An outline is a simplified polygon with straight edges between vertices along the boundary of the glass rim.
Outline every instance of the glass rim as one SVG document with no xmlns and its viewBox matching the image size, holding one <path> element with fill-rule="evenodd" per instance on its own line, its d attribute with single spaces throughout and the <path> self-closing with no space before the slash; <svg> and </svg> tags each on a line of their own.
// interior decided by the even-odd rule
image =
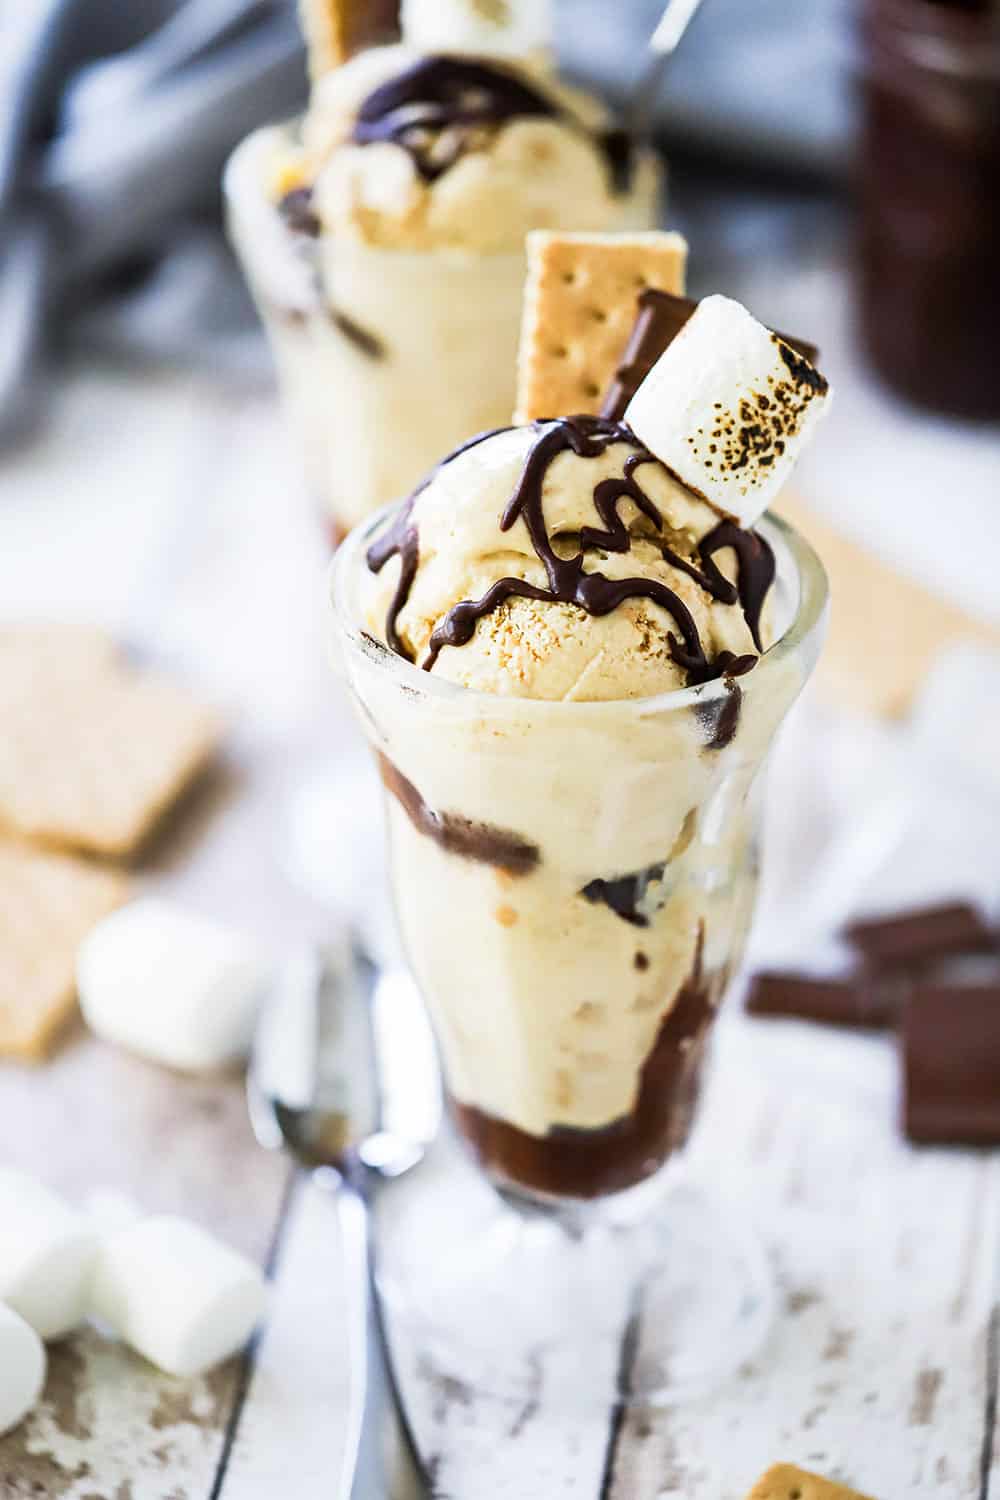
<svg viewBox="0 0 1000 1500">
<path fill-rule="evenodd" d="M 727 677 L 647 696 L 594 700 L 550 700 L 489 693 L 438 677 L 402 657 L 372 635 L 357 616 L 351 617 L 351 578 L 375 534 L 405 502 L 395 501 L 375 512 L 353 528 L 339 546 L 327 572 L 327 596 L 337 634 L 337 647 L 342 641 L 390 679 L 395 678 L 407 694 L 481 710 L 481 717 L 497 717 L 526 712 L 567 717 L 598 716 L 627 711 L 640 715 L 653 715 L 710 703 L 729 695 Z M 756 523 L 768 540 L 776 538 L 795 564 L 800 592 L 795 613 L 780 638 L 758 658 L 756 667 L 738 680 L 742 690 L 756 692 L 757 685 L 808 644 L 823 625 L 829 598 L 828 576 L 816 550 L 793 525 L 769 510 Z"/>
</svg>

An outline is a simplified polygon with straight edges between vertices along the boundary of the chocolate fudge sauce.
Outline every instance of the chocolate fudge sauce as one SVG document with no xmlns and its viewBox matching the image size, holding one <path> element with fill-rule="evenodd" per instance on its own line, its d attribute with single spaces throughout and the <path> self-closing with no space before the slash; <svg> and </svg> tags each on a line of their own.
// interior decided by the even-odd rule
<svg viewBox="0 0 1000 1500">
<path fill-rule="evenodd" d="M 632 151 L 627 133 L 617 129 L 593 134 L 548 94 L 533 86 L 516 72 L 483 60 L 432 54 L 376 88 L 361 104 L 352 136 L 353 144 L 392 143 L 407 151 L 420 177 L 433 183 L 457 162 L 483 127 L 498 128 L 516 119 L 556 119 L 590 136 L 605 157 L 614 192 L 626 193 L 631 183 Z"/>
<path fill-rule="evenodd" d="M 480 599 L 459 601 L 433 630 L 423 668 L 432 671 L 443 646 L 460 647 L 470 641 L 480 620 L 514 597 L 576 605 L 597 618 L 612 612 L 629 598 L 647 598 L 668 612 L 678 631 L 667 635 L 671 657 L 685 672 L 689 685 L 746 674 L 758 658 L 723 651 L 712 661 L 706 656 L 694 618 L 678 594 L 657 580 L 637 576 L 618 580 L 584 568 L 587 547 L 626 554 L 634 541 L 617 510 L 622 501 L 629 498 L 658 532 L 663 530 L 663 515 L 635 478 L 641 466 L 659 462 L 625 425 L 599 417 L 577 416 L 532 423 L 536 438 L 498 525 L 503 533 L 522 520 L 547 576 L 547 588 L 513 576 L 498 579 Z M 664 559 L 698 583 L 714 599 L 728 605 L 739 600 L 759 651 L 759 617 L 774 575 L 774 559 L 767 541 L 724 521 L 699 544 L 700 567 L 681 557 L 661 540 Z M 628 443 L 634 450 L 625 461 L 622 477 L 602 480 L 593 488 L 594 507 L 605 529 L 585 526 L 580 531 L 580 551 L 570 559 L 558 556 L 547 528 L 542 497 L 546 475 L 556 457 L 567 450 L 583 458 L 595 458 L 616 442 Z M 400 577 L 387 615 L 386 637 L 391 648 L 410 661 L 413 657 L 397 630 L 398 617 L 409 596 L 419 561 L 419 534 L 412 515 L 415 501 L 434 476 L 430 475 L 406 505 L 391 528 L 368 549 L 368 566 L 377 574 L 393 555 L 401 559 Z M 735 549 L 739 572 L 736 587 L 723 576 L 711 558 L 723 546 Z M 468 442 L 445 462 L 494 434 L 490 432 Z"/>
<path fill-rule="evenodd" d="M 864 10 L 863 124 L 858 156 L 860 218 L 857 271 L 860 334 L 875 367 L 896 390 L 918 404 L 948 413 L 978 418 L 1000 418 L 1000 278 L 997 274 L 997 247 L 1000 242 L 1000 38 L 995 7 L 933 4 L 923 0 L 867 0 Z"/>
<path fill-rule="evenodd" d="M 629 1188 L 654 1174 L 674 1151 L 683 1146 L 690 1129 L 697 1100 L 700 1069 L 706 1036 L 725 985 L 725 975 L 702 974 L 703 938 L 701 934 L 692 971 L 663 1020 L 652 1049 L 641 1069 L 636 1103 L 632 1113 L 606 1127 L 590 1130 L 554 1126 L 545 1136 L 535 1136 L 457 1100 L 450 1101 L 457 1124 L 486 1170 L 499 1180 L 514 1187 L 546 1194 L 589 1199 Z"/>
<path fill-rule="evenodd" d="M 377 755 L 382 783 L 395 797 L 416 829 L 436 842 L 445 852 L 503 869 L 513 876 L 528 875 L 540 862 L 539 848 L 515 833 L 487 824 L 472 821 L 456 814 L 437 812 L 428 805 L 418 790 L 384 754 Z"/>
</svg>

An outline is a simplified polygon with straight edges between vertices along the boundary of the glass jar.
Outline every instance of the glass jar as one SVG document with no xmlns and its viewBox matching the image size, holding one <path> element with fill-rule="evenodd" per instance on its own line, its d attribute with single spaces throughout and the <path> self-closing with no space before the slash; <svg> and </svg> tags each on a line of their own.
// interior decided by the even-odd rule
<svg viewBox="0 0 1000 1500">
<path fill-rule="evenodd" d="M 1000 239 L 1000 22 L 981 4 L 945 4 L 938 0 L 866 0 L 863 16 L 863 118 L 859 160 L 861 224 L 858 261 L 860 334 L 875 367 L 901 395 L 929 408 L 956 415 L 980 418 L 1000 417 L 1000 277 L 997 273 L 997 246 Z"/>
</svg>

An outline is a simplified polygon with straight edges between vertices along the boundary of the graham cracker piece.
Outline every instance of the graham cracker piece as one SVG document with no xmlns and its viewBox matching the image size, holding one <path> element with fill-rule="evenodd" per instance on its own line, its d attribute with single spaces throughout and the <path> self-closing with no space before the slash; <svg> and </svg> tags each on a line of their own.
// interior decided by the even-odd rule
<svg viewBox="0 0 1000 1500">
<path fill-rule="evenodd" d="M 60 855 L 40 851 L 9 841 L 0 840 L 0 1055 L 38 1061 L 49 1048 L 56 1034 L 73 1010 L 76 995 L 75 964 L 79 946 L 95 924 L 123 902 L 127 895 L 127 879 L 119 872 Z"/>
<path fill-rule="evenodd" d="M 214 715 L 173 684 L 145 670 L 134 668 L 118 653 L 109 637 L 85 627 L 11 627 L 0 629 L 0 829 L 51 847 L 123 858 L 132 855 L 210 757 L 218 742 L 220 727 Z"/>
<path fill-rule="evenodd" d="M 307 43 L 310 76 L 314 82 L 343 63 L 365 47 L 393 39 L 399 35 L 399 0 L 299 0 L 300 24 Z"/>
<path fill-rule="evenodd" d="M 687 249 L 683 236 L 668 232 L 648 232 L 624 235 L 600 234 L 559 234 L 538 230 L 527 237 L 528 262 L 518 366 L 517 422 L 584 413 L 596 414 L 628 341 L 638 312 L 637 298 L 648 287 L 683 295 Z"/>
<path fill-rule="evenodd" d="M 790 1464 L 775 1464 L 757 1481 L 746 1500 L 870 1500 L 870 1498 L 842 1484 L 808 1472 Z"/>
</svg>

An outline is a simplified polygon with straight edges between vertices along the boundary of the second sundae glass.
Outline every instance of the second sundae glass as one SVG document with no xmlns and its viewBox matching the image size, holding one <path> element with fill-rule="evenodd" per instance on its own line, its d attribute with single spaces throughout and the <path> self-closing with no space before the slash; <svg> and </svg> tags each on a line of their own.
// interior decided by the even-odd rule
<svg viewBox="0 0 1000 1500">
<path fill-rule="evenodd" d="M 333 564 L 334 649 L 382 771 L 395 902 L 407 954 L 436 1029 L 455 1128 L 495 1191 L 478 1195 L 452 1183 L 434 1204 L 415 1187 L 412 1229 L 398 1224 L 383 1264 L 383 1292 L 438 1367 L 507 1396 L 528 1390 L 538 1359 L 554 1360 L 574 1406 L 611 1400 L 647 1406 L 698 1393 L 736 1369 L 761 1341 L 770 1317 L 769 1279 L 751 1233 L 714 1212 L 685 1176 L 681 1157 L 699 1092 L 708 1037 L 724 992 L 740 963 L 753 905 L 757 872 L 757 791 L 775 733 L 815 665 L 823 636 L 827 587 L 820 563 L 803 539 L 774 516 L 758 525 L 776 555 L 772 644 L 750 674 L 648 697 L 595 702 L 535 700 L 478 692 L 423 672 L 375 640 L 364 625 L 365 550 L 385 523 L 384 514 L 350 536 Z"/>
</svg>

